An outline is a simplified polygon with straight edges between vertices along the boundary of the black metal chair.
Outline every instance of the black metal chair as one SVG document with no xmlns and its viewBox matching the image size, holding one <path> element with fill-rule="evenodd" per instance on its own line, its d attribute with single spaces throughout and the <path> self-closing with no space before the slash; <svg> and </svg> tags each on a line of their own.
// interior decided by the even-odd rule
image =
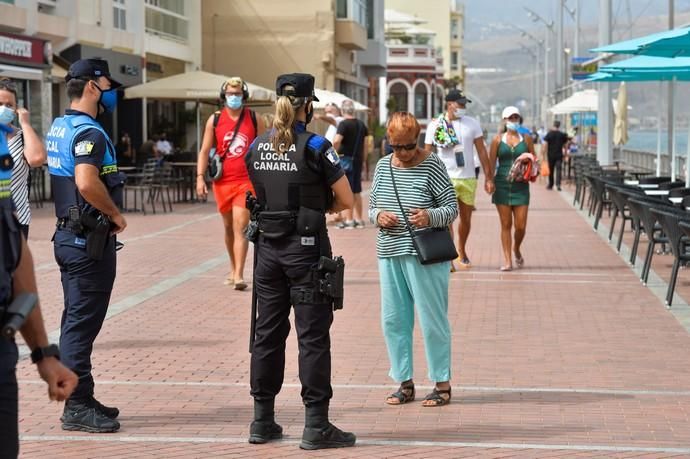
<svg viewBox="0 0 690 459">
<path fill-rule="evenodd" d="M 676 285 L 678 272 L 681 264 L 690 261 L 690 253 L 687 252 L 687 248 L 690 241 L 684 234 L 679 225 L 681 221 L 690 222 L 690 215 L 686 212 L 680 212 L 665 206 L 664 208 L 651 208 L 650 210 L 660 224 L 668 240 L 674 260 L 671 275 L 668 286 L 665 304 L 670 307 L 672 303 L 673 295 Z"/>
<path fill-rule="evenodd" d="M 641 207 L 634 199 L 644 199 L 644 194 L 637 190 L 621 190 L 620 193 L 625 196 L 627 204 L 632 220 L 632 224 L 634 232 L 634 238 L 629 261 L 632 266 L 635 266 L 641 233 L 645 230 L 643 226 L 643 210 Z"/>
<path fill-rule="evenodd" d="M 634 230 L 634 222 L 628 203 L 628 198 L 623 192 L 626 188 L 620 186 L 612 183 L 607 183 L 606 186 L 609 196 L 613 205 L 613 216 L 612 214 L 608 240 L 611 242 L 616 222 L 619 213 L 621 217 L 621 224 L 616 247 L 618 252 L 620 252 L 625 228 L 627 220 L 631 222 L 632 229 Z"/>
<path fill-rule="evenodd" d="M 152 210 L 154 214 L 156 213 L 155 206 L 155 202 L 153 198 L 153 186 L 155 178 L 157 165 L 155 161 L 149 161 L 144 164 L 143 171 L 139 175 L 139 181 L 135 183 L 126 183 L 124 189 L 124 206 L 127 210 L 128 191 L 133 191 L 134 202 L 134 206 L 133 210 L 139 210 L 137 203 L 137 193 L 139 193 L 141 200 L 141 210 L 144 215 L 146 215 L 146 210 L 145 205 L 146 201 L 151 202 Z"/>
<path fill-rule="evenodd" d="M 657 201 L 652 201 L 645 199 L 631 198 L 629 202 L 631 206 L 636 205 L 639 210 L 642 224 L 648 239 L 648 245 L 644 263 L 640 278 L 644 285 L 647 284 L 649 273 L 656 244 L 666 244 L 669 242 L 668 237 L 664 234 L 660 225 L 657 225 L 657 217 L 650 211 L 654 207 L 659 207 L 660 203 Z"/>
</svg>

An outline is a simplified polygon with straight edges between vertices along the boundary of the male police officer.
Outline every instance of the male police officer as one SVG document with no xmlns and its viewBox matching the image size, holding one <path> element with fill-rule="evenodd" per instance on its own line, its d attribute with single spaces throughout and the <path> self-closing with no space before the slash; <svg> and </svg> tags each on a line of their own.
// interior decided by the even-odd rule
<svg viewBox="0 0 690 459">
<path fill-rule="evenodd" d="M 63 117 L 56 118 L 46 138 L 48 161 L 57 219 L 57 227 L 54 237 L 55 258 L 60 268 L 65 301 L 62 319 L 60 343 L 63 362 L 79 375 L 79 384 L 64 407 L 62 429 L 92 432 L 115 432 L 121 427 L 115 419 L 119 414 L 119 409 L 104 406 L 94 398 L 94 382 L 91 373 L 91 355 L 94 341 L 104 321 L 116 273 L 115 233 L 123 231 L 127 224 L 118 207 L 121 203 L 123 179 L 117 168 L 115 146 L 96 119 L 99 114 L 113 111 L 117 101 L 116 87 L 122 86 L 110 77 L 108 62 L 98 59 L 82 59 L 71 64 L 66 78 L 67 92 L 71 105 Z"/>
<path fill-rule="evenodd" d="M 313 114 L 314 77 L 306 74 L 291 74 L 278 77 L 276 84 L 277 96 L 274 130 L 257 137 L 246 157 L 247 167 L 252 184 L 257 194 L 257 204 L 251 214 L 260 231 L 255 241 L 254 291 L 259 305 L 251 359 L 251 393 L 254 398 L 255 418 L 250 427 L 249 443 L 263 443 L 282 436 L 282 429 L 274 420 L 274 401 L 283 383 L 285 360 L 285 343 L 290 327 L 289 321 L 290 307 L 294 305 L 299 351 L 299 373 L 306 416 L 301 449 L 315 449 L 353 446 L 356 439 L 354 434 L 342 431 L 328 421 L 328 407 L 332 395 L 330 341 L 329 331 L 333 318 L 334 297 L 342 299 L 342 291 L 326 292 L 321 286 L 337 284 L 342 288 L 342 269 L 340 281 L 328 282 L 329 274 L 335 279 L 338 270 L 331 266 L 331 273 L 325 273 L 323 267 L 333 263 L 325 221 L 325 211 L 338 212 L 352 207 L 353 196 L 336 153 L 326 139 L 305 130 Z"/>
<path fill-rule="evenodd" d="M 19 224 L 12 212 L 12 202 L 10 198 L 10 187 L 12 164 L 12 159 L 8 152 L 0 153 L 0 329 L 4 326 L 11 316 L 7 308 L 12 298 L 24 293 L 36 293 L 36 288 L 32 258 L 25 241 L 19 229 Z M 21 332 L 27 344 L 32 350 L 32 361 L 37 364 L 39 374 L 48 384 L 49 399 L 61 401 L 66 399 L 77 384 L 77 376 L 60 363 L 57 346 L 49 345 L 42 318 L 40 306 L 36 305 L 22 326 Z M 18 391 L 15 370 L 18 358 L 17 348 L 13 339 L 3 336 L 0 340 L 0 458 L 16 458 L 19 452 L 18 429 Z"/>
</svg>

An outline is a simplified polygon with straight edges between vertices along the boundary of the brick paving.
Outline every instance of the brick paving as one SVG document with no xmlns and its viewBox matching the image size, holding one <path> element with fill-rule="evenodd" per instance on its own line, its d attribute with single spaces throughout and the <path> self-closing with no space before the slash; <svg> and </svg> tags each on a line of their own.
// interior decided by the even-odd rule
<svg viewBox="0 0 690 459">
<path fill-rule="evenodd" d="M 279 457 L 690 457 L 690 359 L 684 351 L 690 344 L 690 335 L 607 242 L 601 239 L 563 196 L 535 184 L 524 249 L 525 269 L 500 274 L 499 220 L 489 198 L 480 192 L 469 247 L 473 269 L 451 275 L 449 315 L 453 332 L 453 403 L 440 409 L 422 408 L 419 401 L 397 408 L 382 403 L 394 385 L 387 376 L 388 360 L 380 328 L 378 276 L 374 254 L 375 229 L 331 231 L 335 253 L 347 256 L 345 309 L 336 313 L 332 336 L 334 394 L 331 417 L 340 427 L 357 432 L 361 446 L 345 450 L 305 453 L 297 448 L 303 423 L 294 333 L 288 340 L 285 386 L 277 401 L 277 419 L 285 429 L 285 441 L 257 447 L 245 443 L 253 409 L 248 387 L 249 355 L 247 351 L 250 295 L 221 285 L 228 269 L 221 237 L 222 226 L 212 204 L 178 205 L 173 214 L 128 215 L 130 225 L 123 236 L 126 246 L 120 253 L 111 313 L 95 345 L 94 358 L 97 397 L 120 408 L 122 431 L 111 435 L 90 435 L 61 431 L 58 420 L 62 407 L 46 400 L 45 389 L 27 361 L 19 363 L 22 457 L 98 458 L 103 457 Z M 51 246 L 52 207 L 36 210 L 29 240 L 38 268 L 40 293 L 49 332 L 58 329 L 63 298 Z M 422 338 L 415 334 L 415 379 L 420 400 L 431 386 L 426 377 Z M 690 279 L 681 271 L 678 293 L 690 301 Z M 670 257 L 658 256 L 654 266 L 663 280 Z"/>
</svg>

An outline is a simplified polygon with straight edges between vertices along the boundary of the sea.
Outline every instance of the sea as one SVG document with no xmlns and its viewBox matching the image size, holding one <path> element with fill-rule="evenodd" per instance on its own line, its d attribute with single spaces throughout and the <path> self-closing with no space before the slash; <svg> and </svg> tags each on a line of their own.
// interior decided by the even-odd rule
<svg viewBox="0 0 690 459">
<path fill-rule="evenodd" d="M 657 130 L 631 130 L 629 133 L 629 141 L 624 147 L 633 150 L 645 151 L 652 152 L 656 152 L 657 148 Z M 687 151 L 688 137 L 688 131 L 684 129 L 675 132 L 675 136 L 676 142 L 675 147 L 676 154 L 685 155 Z M 662 129 L 661 146 L 661 152 L 667 152 L 667 132 Z"/>
</svg>

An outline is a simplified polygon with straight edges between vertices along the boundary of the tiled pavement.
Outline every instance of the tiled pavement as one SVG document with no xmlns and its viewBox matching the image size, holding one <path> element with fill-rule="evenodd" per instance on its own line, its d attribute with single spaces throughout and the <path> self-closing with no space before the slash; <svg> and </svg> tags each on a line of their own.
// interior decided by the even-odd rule
<svg viewBox="0 0 690 459">
<path fill-rule="evenodd" d="M 211 204 L 178 206 L 173 214 L 130 215 L 109 317 L 97 341 L 94 356 L 98 398 L 121 409 L 122 431 L 107 436 L 62 432 L 57 421 L 62 407 L 48 402 L 43 386 L 29 362 L 20 363 L 22 457 L 56 458 L 151 457 L 507 457 L 690 457 L 690 362 L 688 333 L 650 290 L 640 284 L 634 272 L 570 205 L 565 195 L 547 191 L 539 184 L 534 186 L 524 253 L 526 268 L 510 273 L 498 273 L 500 247 L 497 215 L 487 196 L 480 193 L 469 247 L 474 269 L 452 275 L 449 314 L 453 331 L 453 404 L 439 409 L 421 408 L 419 401 L 402 407 L 387 407 L 382 401 L 394 386 L 387 376 L 387 356 L 379 325 L 379 294 L 373 229 L 331 231 L 335 253 L 347 256 L 345 309 L 336 313 L 333 329 L 333 418 L 341 427 L 357 432 L 360 445 L 349 450 L 306 452 L 297 449 L 304 414 L 299 398 L 294 333 L 289 339 L 285 387 L 277 402 L 277 419 L 285 427 L 285 441 L 256 447 L 245 443 L 253 407 L 248 392 L 249 355 L 247 351 L 250 293 L 233 291 L 221 283 L 228 270 L 221 238 L 221 223 Z M 41 297 L 49 332 L 58 328 L 62 294 L 51 248 L 51 208 L 36 210 L 30 242 L 37 263 Z M 416 379 L 420 398 L 428 388 L 421 336 L 415 335 Z M 690 279 L 681 271 L 678 293 L 690 301 Z M 662 279 L 670 257 L 656 257 L 654 266 Z"/>
</svg>

